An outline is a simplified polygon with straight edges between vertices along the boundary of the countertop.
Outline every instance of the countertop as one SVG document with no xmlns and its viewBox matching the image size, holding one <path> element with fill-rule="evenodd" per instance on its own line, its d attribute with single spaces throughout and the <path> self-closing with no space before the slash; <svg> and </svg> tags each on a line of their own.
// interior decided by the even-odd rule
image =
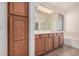
<svg viewBox="0 0 79 59">
<path fill-rule="evenodd" d="M 63 33 L 65 31 L 35 31 L 34 35 L 35 34 L 42 34 L 53 33 Z"/>
</svg>

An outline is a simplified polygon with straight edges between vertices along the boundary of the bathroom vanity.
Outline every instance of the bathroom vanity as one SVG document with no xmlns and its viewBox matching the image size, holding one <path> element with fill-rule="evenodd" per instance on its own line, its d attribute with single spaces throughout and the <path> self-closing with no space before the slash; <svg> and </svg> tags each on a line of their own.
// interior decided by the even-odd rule
<svg viewBox="0 0 79 59">
<path fill-rule="evenodd" d="M 57 33 L 45 33 L 35 34 L 35 55 L 42 55 L 46 53 L 54 50 L 59 47 L 63 46 L 64 43 L 64 39 L 63 32 L 57 32 L 59 33 L 55 32 Z"/>
</svg>

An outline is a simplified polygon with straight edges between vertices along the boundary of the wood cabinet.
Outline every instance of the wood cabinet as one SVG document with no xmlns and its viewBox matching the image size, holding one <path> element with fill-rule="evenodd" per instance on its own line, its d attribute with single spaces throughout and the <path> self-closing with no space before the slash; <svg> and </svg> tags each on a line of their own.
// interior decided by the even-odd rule
<svg viewBox="0 0 79 59">
<path fill-rule="evenodd" d="M 40 55 L 44 53 L 44 39 L 39 36 L 41 35 L 36 35 L 35 38 L 35 55 Z"/>
<path fill-rule="evenodd" d="M 52 32 L 50 35 L 49 33 L 49 37 L 51 40 L 51 49 L 49 50 L 53 50 L 54 48 L 54 34 Z"/>
<path fill-rule="evenodd" d="M 27 13 L 26 12 L 28 11 L 27 8 L 24 7 L 27 7 L 27 3 L 20 2 L 22 3 L 16 2 L 11 2 L 13 3 L 9 3 L 8 8 L 9 6 L 9 12 L 8 17 L 9 15 L 9 19 L 8 22 L 9 20 L 8 28 L 9 36 L 8 34 L 9 41 L 8 39 L 9 45 L 8 43 L 9 46 L 9 50 L 8 48 L 9 54 L 9 55 L 14 56 L 23 56 L 28 55 L 28 16 L 26 15 Z M 26 16 L 27 16 L 27 17 L 26 18 Z"/>
<path fill-rule="evenodd" d="M 53 35 L 51 33 L 49 36 L 49 34 L 45 37 L 44 42 L 45 40 L 45 52 L 49 52 L 49 51 L 53 50 Z"/>
<path fill-rule="evenodd" d="M 58 48 L 59 46 L 59 37 L 57 33 L 54 33 L 54 48 Z"/>
<path fill-rule="evenodd" d="M 49 33 L 47 34 L 36 34 L 35 37 L 35 54 L 37 55 L 41 55 L 48 52 L 53 50 L 61 46 L 63 46 L 64 42 L 64 38 L 63 33 Z"/>
<path fill-rule="evenodd" d="M 64 42 L 64 37 L 63 33 L 60 33 L 59 40 L 59 45 L 62 46 L 63 46 Z"/>
</svg>

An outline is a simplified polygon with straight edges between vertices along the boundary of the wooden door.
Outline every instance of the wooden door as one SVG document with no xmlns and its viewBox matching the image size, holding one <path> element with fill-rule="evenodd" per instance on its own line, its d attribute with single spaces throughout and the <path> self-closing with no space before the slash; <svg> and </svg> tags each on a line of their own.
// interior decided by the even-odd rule
<svg viewBox="0 0 79 59">
<path fill-rule="evenodd" d="M 27 14 L 28 10 L 27 12 L 28 6 L 27 8 L 28 3 L 21 2 L 17 3 L 18 2 L 13 3 L 13 2 L 9 4 L 10 15 L 11 14 L 12 14 L 24 16 L 28 16 Z"/>
<path fill-rule="evenodd" d="M 40 38 L 40 35 L 36 35 L 35 38 L 35 55 L 40 55 L 44 53 L 44 39 Z"/>
<path fill-rule="evenodd" d="M 49 52 L 49 51 L 53 50 L 53 37 L 52 39 L 51 34 L 50 36 L 49 33 L 47 37 L 45 37 L 44 41 L 45 39 L 45 52 Z"/>
<path fill-rule="evenodd" d="M 59 46 L 59 37 L 57 33 L 54 33 L 54 48 L 58 48 Z"/>
<path fill-rule="evenodd" d="M 59 45 L 62 46 L 63 46 L 64 42 L 64 38 L 63 33 L 60 33 L 60 38 Z"/>
<path fill-rule="evenodd" d="M 9 12 L 8 17 L 9 15 L 9 19 L 8 22 L 9 20 L 8 28 L 9 36 L 8 34 L 9 41 L 8 39 L 9 45 L 9 50 L 8 48 L 9 52 L 9 55 L 14 56 L 23 56 L 28 55 L 28 14 L 26 13 L 28 10 L 29 9 L 25 7 L 27 7 L 27 3 L 21 2 L 22 3 L 16 2 L 12 2 L 14 3 L 9 3 L 8 6 Z M 27 15 L 26 16 L 26 14 L 27 14 Z"/>
</svg>

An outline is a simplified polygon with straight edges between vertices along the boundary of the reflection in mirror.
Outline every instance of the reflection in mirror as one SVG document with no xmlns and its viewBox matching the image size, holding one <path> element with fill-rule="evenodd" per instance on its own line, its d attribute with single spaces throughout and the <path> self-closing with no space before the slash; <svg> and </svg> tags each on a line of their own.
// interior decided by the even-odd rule
<svg viewBox="0 0 79 59">
<path fill-rule="evenodd" d="M 47 3 L 47 5 L 42 3 L 43 4 L 37 4 L 36 6 L 35 13 L 36 11 L 35 16 L 35 31 L 38 32 L 53 32 L 60 31 L 64 31 L 63 27 L 64 29 L 64 11 L 60 8 L 58 8 L 54 6 L 52 6 L 52 9 L 50 4 L 49 7 Z M 50 11 L 50 12 L 49 13 L 49 11 Z"/>
<path fill-rule="evenodd" d="M 58 14 L 58 31 L 63 31 L 64 29 L 63 30 L 64 26 L 64 15 L 60 14 Z"/>
<path fill-rule="evenodd" d="M 38 30 L 38 22 L 36 22 L 35 25 L 35 30 Z"/>
<path fill-rule="evenodd" d="M 38 5 L 36 9 L 36 14 L 35 25 L 35 29 L 37 32 L 37 30 L 42 31 L 49 30 L 47 31 L 51 30 L 51 24 L 50 13 L 51 15 L 54 11 L 53 10 L 41 5 Z"/>
</svg>

